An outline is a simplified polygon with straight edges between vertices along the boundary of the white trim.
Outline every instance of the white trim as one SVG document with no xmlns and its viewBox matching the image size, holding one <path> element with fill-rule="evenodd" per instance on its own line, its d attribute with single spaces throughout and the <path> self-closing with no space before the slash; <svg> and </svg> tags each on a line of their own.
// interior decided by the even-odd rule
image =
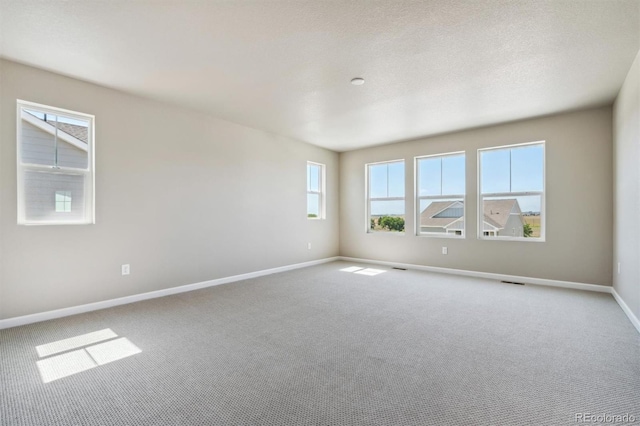
<svg viewBox="0 0 640 426">
<path fill-rule="evenodd" d="M 369 198 L 369 201 L 401 201 L 405 200 L 405 197 L 379 197 L 375 198 Z"/>
<path fill-rule="evenodd" d="M 20 99 L 16 100 L 19 104 L 38 109 L 48 113 L 55 114 L 63 113 L 69 115 L 73 115 L 80 116 L 87 119 L 95 119 L 95 115 L 89 114 L 67 109 L 56 107 L 51 107 L 43 104 L 27 101 Z"/>
<path fill-rule="evenodd" d="M 611 293 L 618 304 L 629 319 L 638 332 L 640 333 L 640 321 L 634 314 L 628 306 L 614 288 L 612 286 Z"/>
<path fill-rule="evenodd" d="M 445 232 L 423 232 L 418 235 L 416 235 L 416 237 L 421 238 L 434 238 L 455 239 L 464 239 L 465 235 L 464 234 L 460 235 L 453 234 L 447 230 L 445 228 Z"/>
<path fill-rule="evenodd" d="M 478 151 L 484 151 L 497 150 L 509 148 L 514 148 L 521 147 L 529 145 L 534 145 L 543 143 L 547 142 L 544 140 L 538 140 L 540 141 L 536 141 L 520 143 L 511 144 L 498 146 L 483 148 L 478 149 Z"/>
<path fill-rule="evenodd" d="M 366 166 L 373 165 L 378 165 L 387 163 L 404 162 L 405 160 L 404 158 L 400 158 L 398 159 L 393 160 L 389 160 L 374 162 L 367 163 L 365 164 Z"/>
<path fill-rule="evenodd" d="M 484 198 L 494 198 L 498 197 L 506 199 L 509 199 L 517 197 L 534 196 L 541 196 L 545 193 L 542 191 L 526 191 L 524 192 L 512 192 L 494 193 L 490 193 L 482 194 Z"/>
<path fill-rule="evenodd" d="M 443 157 L 461 155 L 466 155 L 466 150 L 461 150 L 463 151 L 459 151 L 444 153 L 435 154 L 423 155 L 414 157 L 416 160 L 429 158 L 438 157 Z M 465 157 L 465 161 L 466 163 L 466 159 Z"/>
<path fill-rule="evenodd" d="M 411 264 L 364 259 L 339 256 L 340 260 L 352 262 L 356 262 L 381 265 L 395 267 L 439 273 L 464 276 L 489 279 L 501 281 L 521 282 L 529 284 L 575 289 L 605 293 L 611 293 L 612 287 L 602 285 L 572 282 L 538 278 L 526 277 L 466 270 Z"/>
<path fill-rule="evenodd" d="M 498 274 L 438 267 L 382 261 L 341 256 L 327 258 L 263 270 L 165 289 L 77 306 L 0 320 L 0 330 L 83 313 L 160 297 L 187 292 L 200 289 L 297 269 L 332 262 L 338 260 L 371 264 L 376 264 L 393 267 L 456 275 L 491 279 L 503 281 L 524 282 L 530 284 L 574 289 L 612 294 L 614 298 L 633 325 L 640 332 L 640 322 L 613 287 L 599 285 Z"/>
<path fill-rule="evenodd" d="M 339 260 L 353 262 L 373 264 L 439 273 L 472 277 L 482 278 L 502 281 L 519 282 L 536 285 L 573 289 L 611 294 L 620 307 L 627 316 L 636 329 L 640 334 L 640 321 L 612 286 L 545 279 L 507 275 L 503 274 L 491 273 L 420 265 L 381 261 L 375 260 L 338 256 Z"/>
<path fill-rule="evenodd" d="M 191 291 L 234 282 L 316 265 L 339 260 L 338 256 L 294 264 L 263 270 L 196 283 L 128 296 L 50 311 L 5 319 L 0 321 L 0 330 L 43 321 L 64 317 L 112 307 Z"/>
</svg>

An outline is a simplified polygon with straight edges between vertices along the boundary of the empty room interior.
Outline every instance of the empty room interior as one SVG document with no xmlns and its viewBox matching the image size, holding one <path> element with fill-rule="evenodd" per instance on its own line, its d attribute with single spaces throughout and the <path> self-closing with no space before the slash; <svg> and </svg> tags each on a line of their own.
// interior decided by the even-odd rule
<svg viewBox="0 0 640 426">
<path fill-rule="evenodd" d="M 544 0 L 164 1 L 0 0 L 0 424 L 4 426 L 79 425 L 500 425 L 640 424 L 640 0 Z"/>
</svg>

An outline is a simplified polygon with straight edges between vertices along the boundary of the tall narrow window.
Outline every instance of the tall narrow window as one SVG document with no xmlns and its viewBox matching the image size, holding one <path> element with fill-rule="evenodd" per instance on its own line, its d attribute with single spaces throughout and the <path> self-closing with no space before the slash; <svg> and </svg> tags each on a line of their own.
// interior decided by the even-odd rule
<svg viewBox="0 0 640 426">
<path fill-rule="evenodd" d="M 479 150 L 479 173 L 480 185 L 478 234 L 480 238 L 491 239 L 505 239 L 531 241 L 545 241 L 545 180 L 544 141 L 524 144 L 484 149 Z"/>
<path fill-rule="evenodd" d="M 307 162 L 307 217 L 310 219 L 325 219 L 325 165 L 323 164 L 311 162 Z"/>
<path fill-rule="evenodd" d="M 367 226 L 368 232 L 404 232 L 405 226 L 405 171 L 404 160 L 387 162 L 366 164 L 367 184 Z"/>
<path fill-rule="evenodd" d="M 465 211 L 465 153 L 460 153 L 447 154 L 421 157 L 416 157 L 416 189 L 417 223 L 416 230 L 418 235 L 455 237 L 464 237 L 465 233 L 464 215 Z"/>
<path fill-rule="evenodd" d="M 93 134 L 94 116 L 22 101 L 18 101 L 17 106 L 18 224 L 87 224 L 94 223 L 94 194 L 93 153 L 94 147 Z"/>
</svg>

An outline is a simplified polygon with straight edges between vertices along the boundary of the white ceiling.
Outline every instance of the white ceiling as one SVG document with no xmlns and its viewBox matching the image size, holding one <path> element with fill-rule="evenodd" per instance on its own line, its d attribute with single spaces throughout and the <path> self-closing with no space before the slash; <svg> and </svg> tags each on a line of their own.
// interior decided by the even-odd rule
<svg viewBox="0 0 640 426">
<path fill-rule="evenodd" d="M 129 92 L 202 111 L 240 123 L 340 151 L 608 103 L 613 101 L 640 47 L 640 0 L 411 1 L 403 0 L 218 1 L 166 0 L 62 1 L 0 0 L 0 53 L 2 57 Z M 352 77 L 365 77 L 366 85 L 353 87 L 349 82 Z"/>
</svg>

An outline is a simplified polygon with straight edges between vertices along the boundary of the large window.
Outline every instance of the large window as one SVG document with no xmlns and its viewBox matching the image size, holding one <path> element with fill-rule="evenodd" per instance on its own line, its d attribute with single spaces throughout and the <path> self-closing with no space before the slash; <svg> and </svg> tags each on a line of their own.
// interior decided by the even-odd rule
<svg viewBox="0 0 640 426">
<path fill-rule="evenodd" d="M 310 219 L 325 219 L 325 165 L 311 162 L 307 162 L 307 217 Z"/>
<path fill-rule="evenodd" d="M 405 226 L 405 171 L 404 160 L 399 161 L 366 164 L 367 198 L 367 226 L 368 232 L 404 232 Z"/>
<path fill-rule="evenodd" d="M 484 149 L 479 150 L 479 177 L 480 181 L 479 214 L 479 237 L 489 239 L 508 239 L 528 241 L 545 241 L 545 209 L 544 202 L 545 178 L 544 141 L 524 144 Z"/>
<path fill-rule="evenodd" d="M 446 237 L 465 237 L 465 224 L 464 220 L 465 212 L 465 156 L 464 152 L 421 157 L 416 157 L 416 231 L 417 235 L 439 236 Z"/>
<path fill-rule="evenodd" d="M 94 165 L 93 116 L 22 101 L 17 102 L 17 138 L 18 224 L 87 224 L 94 223 L 94 178 L 93 171 Z"/>
</svg>

